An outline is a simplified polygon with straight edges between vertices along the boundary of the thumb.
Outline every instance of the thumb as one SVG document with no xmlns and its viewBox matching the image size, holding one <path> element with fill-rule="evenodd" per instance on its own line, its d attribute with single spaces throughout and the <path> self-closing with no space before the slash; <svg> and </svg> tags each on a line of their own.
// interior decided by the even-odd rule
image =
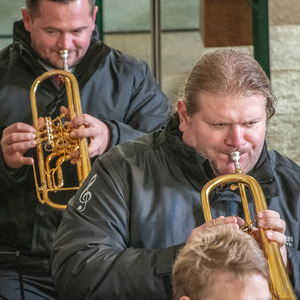
<svg viewBox="0 0 300 300">
<path fill-rule="evenodd" d="M 39 117 L 38 120 L 38 127 L 40 128 L 44 126 L 45 124 L 45 119 L 43 117 Z"/>
<path fill-rule="evenodd" d="M 60 109 L 60 113 L 62 114 L 66 114 L 66 119 L 68 119 L 69 121 L 70 117 L 70 113 L 69 109 L 64 106 L 61 106 Z"/>
</svg>

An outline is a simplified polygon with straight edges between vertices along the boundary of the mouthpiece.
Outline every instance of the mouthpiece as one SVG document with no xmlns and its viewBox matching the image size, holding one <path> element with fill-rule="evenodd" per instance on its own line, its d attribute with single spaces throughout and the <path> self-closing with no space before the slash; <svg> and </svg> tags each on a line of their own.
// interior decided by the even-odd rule
<svg viewBox="0 0 300 300">
<path fill-rule="evenodd" d="M 240 168 L 239 161 L 241 154 L 240 152 L 236 151 L 235 151 L 231 153 L 230 154 L 235 166 L 235 170 L 241 169 Z"/>
<path fill-rule="evenodd" d="M 61 50 L 60 53 L 61 57 L 63 60 L 64 66 L 64 70 L 67 71 L 68 71 L 68 50 Z"/>
</svg>

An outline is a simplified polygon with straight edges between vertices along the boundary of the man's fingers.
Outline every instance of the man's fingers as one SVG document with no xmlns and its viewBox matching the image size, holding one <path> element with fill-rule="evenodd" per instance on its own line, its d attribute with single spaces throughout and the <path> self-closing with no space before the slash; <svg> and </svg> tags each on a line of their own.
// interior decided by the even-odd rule
<svg viewBox="0 0 300 300">
<path fill-rule="evenodd" d="M 238 224 L 240 228 L 245 225 L 245 220 L 240 217 L 236 216 L 237 221 L 237 225 Z"/>
<path fill-rule="evenodd" d="M 94 127 L 83 127 L 85 128 L 75 129 L 71 131 L 70 136 L 75 139 L 86 138 L 86 137 L 90 137 L 92 138 L 96 136 L 97 134 L 98 133 L 96 128 Z"/>
<path fill-rule="evenodd" d="M 265 229 L 265 230 L 270 229 L 274 230 L 275 231 L 279 231 L 277 232 L 284 233 L 285 231 L 285 221 L 281 219 L 268 219 L 264 220 L 259 220 L 258 222 L 258 226 L 259 226 Z"/>
<path fill-rule="evenodd" d="M 95 120 L 95 118 L 91 117 L 92 116 L 86 114 L 82 114 L 82 115 L 77 116 L 71 120 L 69 124 L 70 126 L 71 127 L 76 128 L 82 125 L 84 125 L 86 127 L 90 126 L 93 122 L 98 121 L 100 120 Z"/>
<path fill-rule="evenodd" d="M 39 118 L 38 119 L 38 128 L 40 128 L 44 126 L 45 124 L 45 118 L 41 117 Z"/>
<path fill-rule="evenodd" d="M 11 168 L 15 169 L 19 168 L 24 165 L 33 165 L 34 163 L 34 159 L 30 157 L 25 157 L 19 153 L 17 152 L 16 152 L 11 155 L 8 155 L 6 159 L 5 160 L 7 165 Z"/>
<path fill-rule="evenodd" d="M 31 132 L 31 133 L 35 132 L 35 128 L 30 125 L 23 123 L 18 122 L 8 127 L 3 130 L 3 136 L 13 133 L 20 132 Z"/>
<path fill-rule="evenodd" d="M 69 115 L 69 109 L 66 107 L 65 106 L 61 106 L 60 109 L 60 113 L 63 114 Z"/>
<path fill-rule="evenodd" d="M 36 144 L 35 139 L 35 135 L 30 133 L 15 133 L 4 138 L 2 144 L 6 145 L 7 147 L 11 147 L 11 150 L 14 151 L 19 151 L 26 150 L 30 148 L 35 147 Z"/>
<path fill-rule="evenodd" d="M 277 231 L 283 234 L 285 232 L 286 224 L 285 226 L 285 221 L 281 219 L 279 213 L 275 211 L 270 210 L 266 210 L 258 213 L 258 226 L 259 226 L 266 230 L 269 229 L 273 229 L 271 230 Z"/>
<path fill-rule="evenodd" d="M 285 235 L 275 231 L 271 230 L 266 230 L 265 232 L 266 236 L 268 239 L 268 240 L 277 242 L 279 246 L 280 247 L 284 246 L 286 243 L 286 237 Z"/>
<path fill-rule="evenodd" d="M 207 222 L 207 225 L 212 227 L 226 225 L 230 224 L 234 225 L 238 225 L 237 222 L 237 218 L 234 216 L 227 217 L 221 216 L 216 219 L 210 220 L 212 221 Z"/>
<path fill-rule="evenodd" d="M 260 211 L 257 215 L 259 219 L 266 218 L 276 218 L 280 219 L 280 214 L 277 212 L 273 210 L 263 210 L 265 211 Z"/>
<path fill-rule="evenodd" d="M 22 165 L 34 165 L 34 159 L 30 157 L 20 157 L 19 163 Z"/>
</svg>

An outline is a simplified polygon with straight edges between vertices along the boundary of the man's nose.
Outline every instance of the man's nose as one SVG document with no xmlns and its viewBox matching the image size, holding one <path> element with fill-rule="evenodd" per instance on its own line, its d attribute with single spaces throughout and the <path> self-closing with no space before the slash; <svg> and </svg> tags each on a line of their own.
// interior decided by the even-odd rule
<svg viewBox="0 0 300 300">
<path fill-rule="evenodd" d="M 61 33 L 57 42 L 57 47 L 58 45 L 59 49 L 63 50 L 67 50 L 71 48 L 72 42 L 72 38 L 70 34 L 66 33 Z"/>
<path fill-rule="evenodd" d="M 226 144 L 236 148 L 242 146 L 245 142 L 244 135 L 244 131 L 242 127 L 238 125 L 234 125 L 228 130 L 226 138 Z"/>
</svg>

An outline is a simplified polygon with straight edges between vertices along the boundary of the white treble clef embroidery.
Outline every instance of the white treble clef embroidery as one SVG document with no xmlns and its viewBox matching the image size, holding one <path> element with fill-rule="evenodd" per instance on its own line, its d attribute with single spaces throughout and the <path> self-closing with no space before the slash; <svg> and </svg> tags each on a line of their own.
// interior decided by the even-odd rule
<svg viewBox="0 0 300 300">
<path fill-rule="evenodd" d="M 91 179 L 88 184 L 86 188 L 84 189 L 79 198 L 79 202 L 83 204 L 84 205 L 79 205 L 77 208 L 77 210 L 81 212 L 85 210 L 87 202 L 91 199 L 92 195 L 92 194 L 89 190 L 90 187 L 94 182 L 96 180 L 97 174 L 95 174 Z"/>
</svg>

